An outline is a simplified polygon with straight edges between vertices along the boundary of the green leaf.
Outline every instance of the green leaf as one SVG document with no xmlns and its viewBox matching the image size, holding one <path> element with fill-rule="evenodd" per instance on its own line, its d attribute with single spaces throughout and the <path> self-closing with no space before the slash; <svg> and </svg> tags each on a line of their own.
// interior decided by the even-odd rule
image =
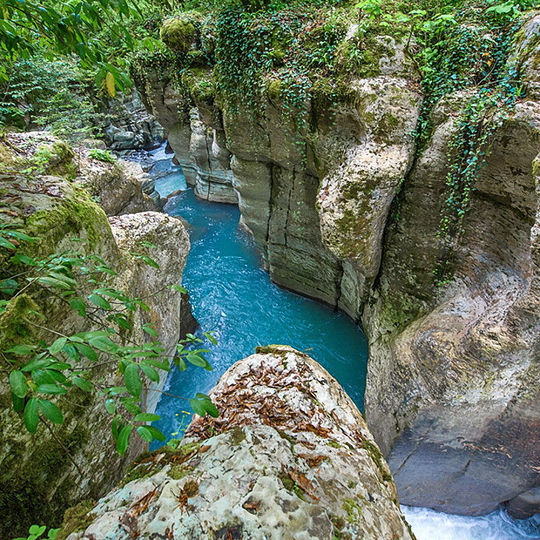
<svg viewBox="0 0 540 540">
<path fill-rule="evenodd" d="M 63 424 L 64 419 L 61 411 L 56 405 L 51 402 L 47 400 L 39 399 L 38 402 L 39 409 L 47 419 L 56 424 Z"/>
<path fill-rule="evenodd" d="M 68 300 L 69 303 L 72 309 L 73 309 L 83 318 L 86 314 L 86 307 L 84 302 L 80 297 L 76 297 Z"/>
<path fill-rule="evenodd" d="M 37 282 L 43 285 L 55 288 L 66 290 L 72 290 L 72 286 L 65 282 L 55 278 L 47 276 L 38 278 Z"/>
<path fill-rule="evenodd" d="M 40 354 L 33 359 L 21 368 L 21 371 L 26 372 L 32 371 L 46 366 L 50 366 L 53 360 L 49 357 L 43 357 L 43 354 Z"/>
<path fill-rule="evenodd" d="M 217 418 L 219 415 L 219 411 L 215 405 L 211 400 L 208 400 L 204 402 L 205 409 L 208 414 L 214 418 Z"/>
<path fill-rule="evenodd" d="M 65 337 L 61 337 L 56 340 L 48 349 L 51 355 L 54 355 L 61 351 L 67 342 L 67 338 Z"/>
<path fill-rule="evenodd" d="M 36 260 L 28 256 L 23 254 L 18 253 L 12 257 L 12 261 L 16 263 L 18 263 L 30 266 L 35 266 L 38 264 Z"/>
<path fill-rule="evenodd" d="M 196 366 L 200 367 L 204 367 L 207 365 L 207 361 L 205 359 L 198 355 L 190 353 L 188 353 L 186 357 L 186 360 L 190 363 Z"/>
<path fill-rule="evenodd" d="M 157 337 L 158 335 L 157 331 L 149 324 L 145 324 L 144 326 L 143 324 L 143 329 L 145 332 L 153 337 Z"/>
<path fill-rule="evenodd" d="M 137 431 L 141 437 L 141 438 L 147 442 L 151 442 L 153 439 L 152 432 L 145 426 L 138 426 Z"/>
<path fill-rule="evenodd" d="M 88 297 L 89 300 L 97 306 L 101 308 L 106 310 L 110 310 L 112 309 L 111 305 L 106 299 L 101 296 L 97 294 L 90 294 Z"/>
<path fill-rule="evenodd" d="M 106 352 L 112 353 L 117 351 L 118 346 L 108 338 L 104 336 L 100 336 L 89 339 L 89 344 L 93 347 L 99 350 Z"/>
<path fill-rule="evenodd" d="M 9 380 L 12 391 L 14 395 L 20 398 L 24 398 L 26 396 L 28 389 L 25 376 L 21 371 L 16 370 L 9 373 Z"/>
<path fill-rule="evenodd" d="M 27 403 L 24 410 L 23 416 L 23 420 L 25 425 L 27 429 L 30 433 L 35 433 L 36 431 L 39 420 L 38 406 L 38 402 L 35 398 L 31 398 Z"/>
<path fill-rule="evenodd" d="M 158 415 L 149 413 L 141 413 L 136 416 L 135 415 L 134 421 L 151 422 L 160 420 L 162 418 Z"/>
<path fill-rule="evenodd" d="M 0 282 L 0 293 L 10 296 L 14 294 L 18 287 L 18 283 L 16 280 L 12 279 L 8 279 Z"/>
<path fill-rule="evenodd" d="M 59 280 L 60 281 L 64 282 L 69 285 L 73 288 L 77 287 L 77 283 L 74 279 L 69 277 L 62 273 L 56 272 L 51 272 L 50 271 L 49 276 Z"/>
<path fill-rule="evenodd" d="M 9 231 L 9 235 L 19 240 L 31 242 L 38 240 L 38 238 L 36 237 L 32 237 L 26 234 L 19 231 Z"/>
<path fill-rule="evenodd" d="M 189 401 L 192 408 L 194 412 L 198 415 L 202 417 L 204 417 L 206 413 L 206 410 L 201 401 L 196 399 L 190 399 Z"/>
<path fill-rule="evenodd" d="M 66 394 L 67 390 L 64 388 L 56 385 L 50 384 L 42 384 L 37 387 L 37 391 L 41 393 L 52 394 L 56 395 L 61 394 Z"/>
<path fill-rule="evenodd" d="M 160 379 L 158 372 L 153 368 L 147 365 L 141 364 L 140 367 L 144 374 L 152 381 L 156 383 L 159 383 Z"/>
<path fill-rule="evenodd" d="M 111 269 L 106 266 L 97 266 L 96 269 L 98 271 L 106 273 L 113 276 L 117 276 L 118 275 L 115 271 Z"/>
<path fill-rule="evenodd" d="M 63 347 L 64 351 L 69 358 L 73 360 L 79 360 L 79 353 L 74 344 L 68 343 Z"/>
<path fill-rule="evenodd" d="M 139 257 L 148 265 L 154 268 L 158 269 L 160 268 L 158 263 L 155 260 L 148 256 L 144 255 L 143 255 Z"/>
<path fill-rule="evenodd" d="M 183 357 L 181 356 L 176 356 L 174 360 L 175 363 L 178 367 L 181 372 L 185 371 L 187 369 L 187 365 Z"/>
<path fill-rule="evenodd" d="M 110 414 L 115 414 L 116 410 L 116 404 L 114 400 L 112 399 L 107 399 L 105 403 L 105 407 L 106 411 Z"/>
<path fill-rule="evenodd" d="M 140 406 L 136 403 L 135 398 L 134 398 L 130 396 L 129 398 L 125 397 L 121 397 L 122 404 L 126 410 L 130 413 L 134 415 L 137 415 L 141 413 L 141 409 Z"/>
<path fill-rule="evenodd" d="M 96 353 L 92 347 L 82 343 L 75 343 L 75 347 L 79 352 L 81 354 L 90 360 L 94 362 L 98 360 L 98 357 Z"/>
<path fill-rule="evenodd" d="M 209 331 L 205 332 L 204 331 L 204 335 L 213 345 L 217 345 L 218 343 L 216 339 L 213 335 L 213 332 Z"/>
<path fill-rule="evenodd" d="M 112 396 L 114 396 L 122 394 L 126 392 L 127 392 L 127 388 L 123 386 L 117 386 L 109 388 L 109 394 Z"/>
<path fill-rule="evenodd" d="M 15 411 L 15 412 L 19 413 L 23 411 L 25 402 L 24 398 L 21 398 L 12 393 L 12 397 L 13 407 Z"/>
<path fill-rule="evenodd" d="M 200 416 L 204 417 L 206 413 L 215 418 L 219 417 L 219 412 L 217 408 L 213 403 L 209 397 L 204 394 L 199 393 L 196 395 L 196 399 L 191 399 L 190 403 L 195 413 Z"/>
<path fill-rule="evenodd" d="M 36 525 L 32 525 L 29 529 L 29 533 L 37 538 L 42 535 L 45 530 L 46 530 L 46 526 L 45 525 L 41 526 Z"/>
<path fill-rule="evenodd" d="M 117 441 L 119 433 L 122 427 L 122 422 L 120 421 L 120 417 L 115 417 L 111 425 L 111 428 L 114 440 Z"/>
<path fill-rule="evenodd" d="M 31 374 L 33 379 L 37 385 L 49 384 L 56 385 L 56 380 L 53 376 L 51 370 L 34 369 Z"/>
<path fill-rule="evenodd" d="M 15 250 L 16 248 L 16 246 L 5 238 L 1 236 L 0 237 L 0 247 L 7 248 L 5 249 Z"/>
<path fill-rule="evenodd" d="M 94 293 L 120 300 L 124 300 L 126 297 L 124 294 L 114 289 L 108 288 L 102 288 L 94 290 Z"/>
<path fill-rule="evenodd" d="M 142 382 L 140 376 L 139 370 L 139 366 L 134 363 L 130 363 L 126 368 L 124 372 L 124 379 L 126 387 L 129 393 L 133 395 L 134 397 L 139 398 L 141 394 L 142 390 Z"/>
<path fill-rule="evenodd" d="M 73 382 L 77 387 L 86 392 L 92 392 L 94 387 L 92 383 L 88 380 L 84 378 L 80 377 L 74 377 Z"/>
<path fill-rule="evenodd" d="M 165 435 L 157 428 L 154 426 L 146 426 L 147 429 L 151 432 L 154 439 L 164 442 L 166 439 Z"/>
<path fill-rule="evenodd" d="M 133 426 L 127 425 L 120 430 L 117 438 L 116 447 L 117 451 L 120 455 L 124 454 L 127 448 L 129 443 L 129 439 Z"/>
<path fill-rule="evenodd" d="M 35 345 L 21 344 L 10 348 L 5 351 L 5 352 L 10 353 L 17 355 L 23 356 L 26 355 L 31 354 L 35 348 Z"/>
<path fill-rule="evenodd" d="M 172 284 L 170 287 L 172 290 L 185 294 L 188 292 L 187 289 L 180 285 L 176 284 Z"/>
</svg>

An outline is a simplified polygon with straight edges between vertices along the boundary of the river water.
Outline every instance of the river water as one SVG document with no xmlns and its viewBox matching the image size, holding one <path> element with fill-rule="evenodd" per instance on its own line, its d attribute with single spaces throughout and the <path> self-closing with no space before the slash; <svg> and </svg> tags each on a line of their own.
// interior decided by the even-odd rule
<svg viewBox="0 0 540 540">
<path fill-rule="evenodd" d="M 174 192 L 180 193 L 169 198 L 164 210 L 172 216 L 180 216 L 189 222 L 192 246 L 184 272 L 183 285 L 189 290 L 194 315 L 200 324 L 199 337 L 203 331 L 213 331 L 218 343 L 206 356 L 213 367 L 213 372 L 191 366 L 183 373 L 173 369 L 168 378 L 165 391 L 191 398 L 198 392 L 207 392 L 233 363 L 253 353 L 257 345 L 286 344 L 306 352 L 325 367 L 341 384 L 362 411 L 366 376 L 367 344 L 364 334 L 348 317 L 322 304 L 277 287 L 262 268 L 260 258 L 248 234 L 238 228 L 240 213 L 236 206 L 204 202 L 196 199 L 192 188 L 188 188 L 180 168 L 173 165 L 169 154 L 162 148 L 150 153 L 153 166 L 150 172 L 155 179 L 155 188 L 163 198 Z M 511 520 L 503 511 L 480 517 L 453 516 L 422 508 L 402 508 L 418 540 L 508 540 L 540 537 L 540 515 L 528 521 Z M 164 419 L 155 424 L 170 438 L 180 437 L 191 418 L 189 410 L 178 398 L 163 394 L 155 411 Z"/>
</svg>

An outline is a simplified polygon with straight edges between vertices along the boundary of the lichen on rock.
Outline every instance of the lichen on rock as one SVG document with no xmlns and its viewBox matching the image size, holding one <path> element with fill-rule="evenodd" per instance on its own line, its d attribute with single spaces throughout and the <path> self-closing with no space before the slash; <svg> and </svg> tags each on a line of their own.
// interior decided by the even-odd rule
<svg viewBox="0 0 540 540">
<path fill-rule="evenodd" d="M 68 536 L 69 540 L 104 538 L 126 539 L 133 535 L 201 539 L 226 536 L 248 539 L 304 540 L 313 539 L 413 539 L 400 510 L 391 474 L 358 410 L 336 381 L 318 364 L 306 355 L 289 347 L 276 345 L 265 349 L 235 364 L 224 374 L 210 394 L 222 412 L 218 419 L 200 418 L 192 421 L 178 450 L 160 449 L 139 459 L 142 477 L 131 481 L 100 500 L 92 510 L 93 522 L 83 531 Z"/>
</svg>

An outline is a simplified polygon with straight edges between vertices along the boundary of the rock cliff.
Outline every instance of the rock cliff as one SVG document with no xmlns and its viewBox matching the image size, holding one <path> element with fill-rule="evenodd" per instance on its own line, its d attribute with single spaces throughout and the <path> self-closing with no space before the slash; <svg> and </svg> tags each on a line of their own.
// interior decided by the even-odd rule
<svg viewBox="0 0 540 540">
<path fill-rule="evenodd" d="M 362 66 L 348 77 L 346 88 L 338 95 L 327 92 L 321 78 L 301 104 L 287 102 L 289 80 L 282 73 L 279 44 L 271 51 L 272 68 L 262 81 L 261 103 L 255 114 L 242 99 L 233 106 L 212 90 L 214 65 L 200 62 L 200 52 L 217 48 L 210 31 L 194 21 L 197 31 L 183 46 L 183 54 L 142 59 L 135 66 L 137 84 L 146 105 L 165 127 L 179 161 L 205 198 L 212 200 L 210 161 L 219 161 L 219 185 L 234 187 L 242 215 L 241 224 L 251 231 L 272 279 L 279 284 L 342 309 L 364 325 L 370 344 L 366 401 L 366 418 L 392 467 L 403 502 L 467 514 L 486 513 L 507 500 L 514 512 L 521 492 L 531 512 L 530 495 L 540 482 L 538 470 L 538 368 L 538 157 L 538 15 L 529 14 L 514 41 L 506 69 L 522 80 L 521 95 L 509 115 L 493 118 L 498 126 L 486 140 L 488 159 L 472 187 L 470 207 L 451 245 L 441 239 L 441 222 L 448 193 L 447 178 L 451 145 L 466 103 L 476 90 L 448 95 L 431 107 L 429 138 L 422 148 L 415 147 L 413 136 L 424 99 L 408 48 L 410 43 L 394 36 L 378 35 L 369 41 Z M 343 49 L 358 38 L 358 26 L 351 23 L 341 36 Z M 442 259 L 448 263 L 449 274 L 440 280 L 436 275 Z M 308 27 L 305 47 L 314 28 Z"/>
<path fill-rule="evenodd" d="M 130 338 L 144 343 L 143 323 L 152 322 L 168 354 L 172 355 L 182 331 L 191 331 L 180 317 L 184 302 L 180 293 L 163 287 L 180 282 L 189 247 L 189 237 L 182 222 L 159 213 L 147 212 L 108 218 L 81 185 L 96 187 L 95 176 L 102 178 L 113 170 L 115 201 L 123 201 L 123 205 L 115 204 L 107 193 L 110 208 L 132 208 L 145 201 L 140 191 L 135 192 L 132 172 L 126 172 L 122 163 L 111 164 L 93 163 L 84 150 L 80 163 L 68 146 L 46 134 L 10 134 L 0 145 L 0 210 L 3 222 L 19 226 L 27 235 L 39 237 L 33 255 L 43 257 L 73 249 L 101 257 L 117 272 L 110 285 L 137 298 L 146 298 L 149 312 L 135 311 Z M 3 441 L 0 457 L 0 504 L 4 517 L 0 530 L 0 537 L 14 537 L 30 524 L 40 521 L 52 524 L 62 515 L 63 509 L 87 497 L 98 497 L 118 479 L 127 465 L 146 445 L 141 438 L 122 458 L 116 453 L 110 429 L 110 419 L 103 406 L 103 398 L 87 394 L 74 388 L 63 402 L 64 423 L 51 432 L 41 423 L 34 438 L 24 428 L 22 418 L 12 410 L 10 385 L 4 368 L 0 396 L 3 405 L 0 419 Z M 94 329 L 88 319 L 81 317 L 59 296 L 40 291 L 21 294 L 10 300 L 0 318 L 0 346 L 3 352 L 28 338 L 50 342 L 49 327 L 62 334 L 70 335 Z M 159 269 L 147 266 L 132 254 L 145 242 L 158 246 L 152 255 L 161 263 Z M 112 381 L 117 379 L 116 367 L 105 361 L 98 371 L 103 380 Z M 150 389 L 143 400 L 147 409 L 152 409 L 159 395 Z M 7 260 L 2 252 L 2 272 L 6 272 Z M 12 362 L 3 353 L 3 362 Z M 88 472 L 81 477 L 77 469 Z"/>
<path fill-rule="evenodd" d="M 224 374 L 210 395 L 223 413 L 218 419 L 198 418 L 192 422 L 178 449 L 163 448 L 139 457 L 121 487 L 112 491 L 94 505 L 88 504 L 78 523 L 68 518 L 76 512 L 69 511 L 61 537 L 71 540 L 95 538 L 170 537 L 175 538 L 316 539 L 413 539 L 399 508 L 395 487 L 389 470 L 358 410 L 336 381 L 319 365 L 306 355 L 289 347 L 270 346 L 235 364 Z"/>
</svg>

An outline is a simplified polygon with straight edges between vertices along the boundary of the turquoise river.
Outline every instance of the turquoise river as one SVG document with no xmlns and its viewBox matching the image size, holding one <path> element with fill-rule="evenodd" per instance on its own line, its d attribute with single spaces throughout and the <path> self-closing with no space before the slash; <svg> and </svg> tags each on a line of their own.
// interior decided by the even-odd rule
<svg viewBox="0 0 540 540">
<path fill-rule="evenodd" d="M 236 206 L 204 202 L 197 199 L 192 188 L 188 188 L 180 168 L 172 164 L 172 156 L 162 147 L 150 153 L 143 161 L 150 166 L 150 173 L 155 180 L 155 188 L 163 198 L 169 197 L 164 210 L 172 216 L 180 216 L 189 223 L 191 249 L 183 277 L 183 285 L 189 290 L 193 312 L 200 325 L 198 336 L 204 331 L 213 331 L 218 343 L 206 356 L 213 367 L 213 372 L 191 366 L 183 373 L 176 369 L 170 373 L 164 390 L 171 394 L 193 397 L 196 392 L 207 392 L 233 363 L 253 353 L 257 345 L 286 344 L 307 352 L 333 374 L 362 411 L 366 376 L 367 342 L 360 328 L 347 316 L 322 304 L 277 287 L 262 268 L 260 258 L 249 235 L 238 227 L 239 211 Z M 513 520 L 502 511 L 479 517 L 452 516 L 423 508 L 402 508 L 419 540 L 505 540 L 540 537 L 540 518 L 522 522 Z M 166 393 L 161 396 L 156 412 L 164 418 L 155 424 L 170 438 L 179 438 L 191 417 L 186 403 Z"/>
</svg>

